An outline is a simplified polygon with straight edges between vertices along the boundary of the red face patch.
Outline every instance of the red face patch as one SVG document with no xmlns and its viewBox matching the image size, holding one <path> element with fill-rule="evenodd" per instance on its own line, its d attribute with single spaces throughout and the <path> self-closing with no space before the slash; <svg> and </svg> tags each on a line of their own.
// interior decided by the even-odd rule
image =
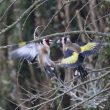
<svg viewBox="0 0 110 110">
<path fill-rule="evenodd" d="M 47 38 L 46 37 L 45 42 L 48 44 L 46 45 L 50 45 L 49 39 Z"/>
</svg>

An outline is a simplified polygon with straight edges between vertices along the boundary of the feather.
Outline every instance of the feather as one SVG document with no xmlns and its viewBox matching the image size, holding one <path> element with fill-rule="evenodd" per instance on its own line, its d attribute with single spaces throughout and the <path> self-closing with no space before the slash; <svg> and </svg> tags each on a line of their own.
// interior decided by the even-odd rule
<svg viewBox="0 0 110 110">
<path fill-rule="evenodd" d="M 101 43 L 99 42 L 94 41 L 89 43 L 80 42 L 76 43 L 68 42 L 63 42 L 63 38 L 62 40 L 63 50 L 64 56 L 62 60 L 61 61 L 60 66 L 66 68 L 74 68 L 76 70 L 75 73 L 77 75 L 80 77 L 81 77 L 81 79 L 85 78 L 88 74 L 87 72 L 82 66 L 83 63 L 85 58 L 86 57 L 93 54 L 97 53 L 98 51 L 101 47 Z"/>
<path fill-rule="evenodd" d="M 62 57 L 66 58 L 69 57 L 73 54 L 73 51 L 69 49 L 66 50 L 66 52 L 65 50 L 63 54 L 65 55 Z"/>
<path fill-rule="evenodd" d="M 70 43 L 72 42 L 65 44 L 64 49 L 65 47 L 67 48 L 63 50 L 65 50 L 69 49 L 75 52 L 81 53 L 80 52 L 81 50 L 79 45 L 75 43 Z"/>
<path fill-rule="evenodd" d="M 15 44 L 11 46 L 13 47 L 10 47 L 11 52 L 12 51 L 21 47 L 25 46 L 27 43 L 28 42 L 21 42 L 17 43 L 15 43 Z"/>
<path fill-rule="evenodd" d="M 82 67 L 81 65 L 76 68 L 75 69 L 75 75 L 76 77 L 80 77 L 82 79 L 87 78 L 85 77 L 89 74 L 88 73 L 84 68 L 85 67 Z"/>
<path fill-rule="evenodd" d="M 73 68 L 77 67 L 83 63 L 84 59 L 84 57 L 83 56 L 79 54 L 74 52 L 74 54 L 72 56 L 62 59 L 61 63 L 61 67 L 66 67 Z M 75 56 L 75 54 L 76 54 L 76 55 Z"/>
<path fill-rule="evenodd" d="M 101 43 L 95 42 L 89 42 L 91 43 L 87 43 L 86 45 L 80 47 L 81 49 L 81 54 L 86 57 L 87 56 L 97 53 L 101 47 Z"/>
<path fill-rule="evenodd" d="M 46 73 L 49 78 L 57 77 L 56 76 L 56 72 L 54 67 L 52 66 L 46 65 L 44 68 L 44 72 Z"/>
<path fill-rule="evenodd" d="M 70 56 L 66 58 L 62 59 L 61 63 L 64 64 L 62 63 L 67 64 L 71 64 L 77 62 L 78 58 L 78 56 L 79 54 L 75 52 L 72 52 L 74 53 Z"/>
<path fill-rule="evenodd" d="M 34 60 L 33 59 L 38 55 L 39 48 L 40 48 L 39 44 L 35 43 L 29 43 L 24 46 L 20 48 L 14 50 L 9 53 L 9 56 L 13 59 L 18 59 L 22 58 L 25 59 L 30 62 Z"/>
</svg>

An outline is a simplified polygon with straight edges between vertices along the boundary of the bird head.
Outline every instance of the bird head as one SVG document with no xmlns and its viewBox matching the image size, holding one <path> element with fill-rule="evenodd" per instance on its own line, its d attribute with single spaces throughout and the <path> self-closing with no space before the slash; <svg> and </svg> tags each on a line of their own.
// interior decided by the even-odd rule
<svg viewBox="0 0 110 110">
<path fill-rule="evenodd" d="M 52 44 L 52 40 L 48 38 L 43 38 L 45 39 L 42 39 L 40 43 L 46 46 L 50 46 Z"/>
<path fill-rule="evenodd" d="M 71 42 L 69 37 L 62 37 L 61 40 L 62 45 L 64 45 L 70 42 Z"/>
<path fill-rule="evenodd" d="M 67 36 L 65 37 L 61 37 L 61 38 L 57 40 L 57 44 L 61 45 L 59 46 L 61 47 L 70 42 L 71 42 L 70 38 Z"/>
</svg>

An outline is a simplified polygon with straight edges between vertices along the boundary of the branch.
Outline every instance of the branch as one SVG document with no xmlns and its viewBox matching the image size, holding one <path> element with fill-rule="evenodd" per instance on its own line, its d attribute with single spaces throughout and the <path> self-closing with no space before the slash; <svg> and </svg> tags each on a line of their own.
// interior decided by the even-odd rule
<svg viewBox="0 0 110 110">
<path fill-rule="evenodd" d="M 36 1 L 23 13 L 15 22 L 8 26 L 4 29 L 3 28 L 0 32 L 0 36 L 1 35 L 13 27 L 18 23 L 19 23 L 21 19 L 33 9 L 33 7 L 35 7 L 38 3 L 42 1 L 43 3 L 43 0 L 38 0 Z M 71 1 L 67 1 L 64 5 L 65 5 L 71 2 L 72 2 L 77 0 L 69 0 Z M 47 27 L 49 24 L 48 22 L 48 24 Z M 46 26 L 45 29 L 47 28 Z M 17 0 L 15 0 L 15 1 L 16 1 Z M 56 14 L 57 14 L 57 13 L 56 12 Z M 51 22 L 51 21 L 50 20 L 50 22 Z"/>
<path fill-rule="evenodd" d="M 37 5 L 41 0 L 37 0 L 39 1 L 35 1 L 34 4 L 31 5 L 19 18 L 12 24 L 8 26 L 6 27 L 8 28 L 3 29 L 0 31 L 0 35 L 1 35 L 7 31 L 18 23 L 19 23 L 22 18 L 31 11 L 33 7 Z"/>
<path fill-rule="evenodd" d="M 25 109 L 30 110 L 32 110 L 30 109 L 36 108 L 43 105 L 55 100 L 61 97 L 65 94 L 83 85 L 94 81 L 99 80 L 110 74 L 110 71 L 109 71 L 103 75 L 100 76 L 94 79 L 86 81 L 76 86 L 75 86 L 72 88 L 61 94 L 53 98 L 48 101 L 46 101 L 42 103 L 41 103 L 38 105 L 28 108 Z"/>
<path fill-rule="evenodd" d="M 39 39 L 39 36 L 43 35 L 42 34 L 47 28 L 50 24 L 54 18 L 63 8 L 67 3 L 63 4 L 62 6 L 52 17 L 44 28 L 41 33 L 38 37 Z"/>
<path fill-rule="evenodd" d="M 14 0 L 5 11 L 0 19 L 0 23 L 1 22 L 8 11 L 13 5 L 17 0 Z"/>
<path fill-rule="evenodd" d="M 92 99 L 101 94 L 110 90 L 110 88 L 106 88 L 108 89 L 105 89 L 95 95 L 94 95 L 87 99 L 81 102 L 69 110 L 73 110 L 79 106 Z"/>
<path fill-rule="evenodd" d="M 37 41 L 41 40 L 47 37 L 48 38 L 57 37 L 55 36 L 62 37 L 63 35 L 67 35 L 78 34 L 85 34 L 85 33 L 93 35 L 101 36 L 106 37 L 110 37 L 110 33 L 100 32 L 93 31 L 79 30 L 75 30 L 77 31 L 72 31 L 66 32 L 56 33 L 48 35 L 42 36 L 39 38 L 38 38 L 35 40 L 30 41 L 30 42 Z"/>
<path fill-rule="evenodd" d="M 45 38 L 50 38 L 58 36 L 59 37 L 63 37 L 63 35 L 67 35 L 78 34 L 85 34 L 85 33 L 93 35 L 101 36 L 106 37 L 110 37 L 110 33 L 107 33 L 103 32 L 105 33 L 101 32 L 90 31 L 82 30 L 78 30 L 76 31 L 72 31 L 66 32 L 56 33 L 43 36 L 40 37 L 34 40 L 28 42 L 36 42 Z M 1 46 L 0 49 L 3 49 L 15 46 L 17 44 L 15 44 L 11 45 Z M 106 42 L 104 45 L 110 45 L 108 43 L 106 44 Z"/>
</svg>

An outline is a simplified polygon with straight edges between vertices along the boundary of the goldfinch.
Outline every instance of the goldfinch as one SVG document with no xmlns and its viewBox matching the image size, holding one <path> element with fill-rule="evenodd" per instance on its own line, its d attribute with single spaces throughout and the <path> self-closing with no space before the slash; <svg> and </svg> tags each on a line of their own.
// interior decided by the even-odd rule
<svg viewBox="0 0 110 110">
<path fill-rule="evenodd" d="M 85 43 L 81 44 L 82 43 L 76 44 L 78 43 L 73 43 L 71 42 L 69 37 L 62 37 L 60 40 L 61 44 L 62 44 L 64 56 L 61 61 L 59 65 L 62 67 L 73 68 L 74 68 L 80 73 L 80 77 L 83 78 L 86 76 L 87 76 L 88 73 L 87 72 L 83 67 L 82 65 L 84 61 L 85 58 L 90 55 L 97 53 L 98 51 L 101 47 L 101 43 L 97 42 L 94 41 L 94 42 Z"/>
<path fill-rule="evenodd" d="M 51 77 L 55 76 L 55 72 L 54 63 L 50 58 L 50 45 L 52 42 L 52 40 L 47 38 L 45 39 L 43 39 L 40 43 L 32 42 L 25 44 L 27 43 L 23 43 L 26 45 L 20 47 L 20 48 L 12 50 L 9 55 L 10 55 L 12 59 L 21 59 L 19 58 L 25 59 L 30 63 L 32 63 L 36 61 L 38 61 L 39 65 L 44 72 L 50 77 Z"/>
</svg>

